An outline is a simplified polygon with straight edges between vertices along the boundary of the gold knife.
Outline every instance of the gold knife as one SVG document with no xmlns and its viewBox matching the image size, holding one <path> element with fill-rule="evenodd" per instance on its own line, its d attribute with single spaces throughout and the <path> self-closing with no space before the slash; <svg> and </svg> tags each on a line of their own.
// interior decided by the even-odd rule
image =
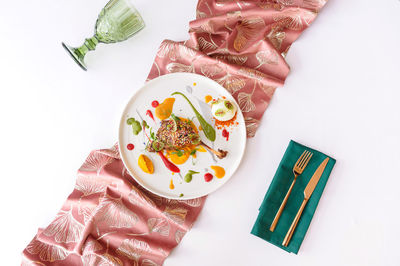
<svg viewBox="0 0 400 266">
<path fill-rule="evenodd" d="M 282 245 L 286 247 L 289 243 L 295 230 L 295 229 L 305 207 L 315 188 L 318 183 L 323 172 L 330 158 L 326 158 L 318 167 L 316 171 L 314 173 L 307 185 L 304 191 L 304 199 L 301 206 L 292 223 L 286 235 L 282 244 Z"/>
</svg>

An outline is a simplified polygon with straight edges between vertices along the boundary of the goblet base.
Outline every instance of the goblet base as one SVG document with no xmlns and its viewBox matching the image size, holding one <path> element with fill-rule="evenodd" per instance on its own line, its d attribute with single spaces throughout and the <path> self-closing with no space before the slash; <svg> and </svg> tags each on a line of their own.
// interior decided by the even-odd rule
<svg viewBox="0 0 400 266">
<path fill-rule="evenodd" d="M 74 48 L 67 45 L 63 42 L 62 41 L 62 45 L 74 60 L 83 70 L 87 71 L 87 68 L 82 55 L 77 49 L 78 48 Z"/>
</svg>

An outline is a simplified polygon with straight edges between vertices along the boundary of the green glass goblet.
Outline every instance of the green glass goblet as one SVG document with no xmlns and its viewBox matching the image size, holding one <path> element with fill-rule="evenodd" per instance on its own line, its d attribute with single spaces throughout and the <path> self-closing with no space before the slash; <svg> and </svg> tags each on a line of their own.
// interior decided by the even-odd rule
<svg viewBox="0 0 400 266">
<path fill-rule="evenodd" d="M 61 44 L 69 53 L 75 61 L 85 72 L 87 69 L 84 59 L 85 56 L 88 51 L 94 50 L 99 42 L 106 43 L 114 43 L 123 41 L 131 37 L 139 31 L 144 28 L 145 24 L 139 13 L 131 3 L 129 0 L 110 0 L 102 10 L 100 13 L 96 22 L 94 37 L 86 39 L 83 45 L 77 48 L 70 47 L 64 43 Z"/>
</svg>

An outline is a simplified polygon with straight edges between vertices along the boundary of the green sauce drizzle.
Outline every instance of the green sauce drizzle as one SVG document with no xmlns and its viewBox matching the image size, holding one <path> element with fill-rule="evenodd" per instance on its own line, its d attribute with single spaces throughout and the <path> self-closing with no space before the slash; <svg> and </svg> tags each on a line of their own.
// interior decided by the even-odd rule
<svg viewBox="0 0 400 266">
<path fill-rule="evenodd" d="M 190 105 L 194 112 L 199 122 L 203 129 L 203 131 L 206 137 L 211 141 L 215 141 L 216 137 L 216 133 L 213 127 L 209 124 L 206 121 L 202 116 L 195 108 L 187 97 L 183 94 L 179 92 L 175 92 L 170 95 L 174 95 L 178 94 L 184 97 Z"/>
<path fill-rule="evenodd" d="M 197 174 L 200 173 L 192 170 L 189 170 L 187 174 L 186 174 L 184 178 L 185 182 L 190 183 L 192 180 L 192 176 L 193 174 Z"/>
<path fill-rule="evenodd" d="M 135 118 L 131 118 L 127 119 L 127 124 L 132 126 L 133 132 L 134 135 L 138 135 L 142 130 L 142 127 L 139 121 L 135 120 Z"/>
</svg>

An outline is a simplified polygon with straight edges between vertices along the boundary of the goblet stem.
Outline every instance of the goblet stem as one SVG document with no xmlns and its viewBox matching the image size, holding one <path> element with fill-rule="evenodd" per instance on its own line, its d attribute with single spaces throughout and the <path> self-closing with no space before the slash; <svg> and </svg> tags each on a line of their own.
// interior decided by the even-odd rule
<svg viewBox="0 0 400 266">
<path fill-rule="evenodd" d="M 84 61 L 84 58 L 87 52 L 90 51 L 95 50 L 96 47 L 99 42 L 95 34 L 93 37 L 85 39 L 85 41 L 83 45 L 77 48 L 74 48 L 69 46 L 64 43 L 62 43 L 62 45 L 68 52 L 79 66 L 84 70 L 86 71 L 87 69 L 86 65 Z"/>
</svg>

